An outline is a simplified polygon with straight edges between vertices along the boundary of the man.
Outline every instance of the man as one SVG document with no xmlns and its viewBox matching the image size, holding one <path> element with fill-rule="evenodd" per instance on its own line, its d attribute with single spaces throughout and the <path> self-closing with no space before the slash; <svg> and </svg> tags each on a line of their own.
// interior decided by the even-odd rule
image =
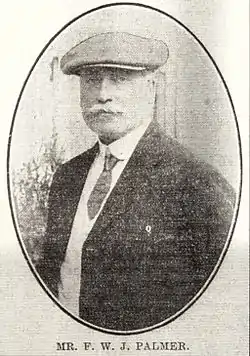
<svg viewBox="0 0 250 356">
<path fill-rule="evenodd" d="M 174 315 L 190 302 L 205 284 L 219 260 L 227 238 L 232 220 L 234 207 L 234 195 L 231 188 L 224 178 L 210 166 L 200 161 L 174 140 L 164 134 L 156 121 L 156 72 L 168 59 L 168 49 L 165 43 L 124 33 L 105 33 L 88 38 L 69 51 L 61 60 L 62 71 L 68 75 L 78 75 L 80 79 L 80 104 L 85 122 L 99 137 L 94 147 L 59 167 L 54 176 L 50 192 L 48 219 L 44 255 L 38 270 L 44 282 L 65 308 L 88 323 L 107 329 L 125 331 L 145 328 L 159 323 Z"/>
</svg>

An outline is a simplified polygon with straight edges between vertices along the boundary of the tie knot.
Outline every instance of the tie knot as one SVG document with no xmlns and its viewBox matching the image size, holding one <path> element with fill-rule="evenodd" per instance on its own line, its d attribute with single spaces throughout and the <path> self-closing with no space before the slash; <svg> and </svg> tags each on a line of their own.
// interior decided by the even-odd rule
<svg viewBox="0 0 250 356">
<path fill-rule="evenodd" d="M 104 168 L 105 171 L 111 171 L 119 160 L 118 158 L 117 158 L 113 155 L 111 153 L 108 147 L 107 147 L 105 155 Z"/>
</svg>

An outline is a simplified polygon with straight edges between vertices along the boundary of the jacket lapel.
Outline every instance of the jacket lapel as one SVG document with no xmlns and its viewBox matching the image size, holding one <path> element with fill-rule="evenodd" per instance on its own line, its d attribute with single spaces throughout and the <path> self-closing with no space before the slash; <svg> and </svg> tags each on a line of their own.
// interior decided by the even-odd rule
<svg viewBox="0 0 250 356">
<path fill-rule="evenodd" d="M 89 150 L 85 152 L 74 160 L 69 173 L 65 178 L 65 180 L 63 183 L 64 188 L 61 192 L 62 194 L 58 211 L 64 214 L 58 220 L 59 227 L 59 231 L 62 231 L 60 239 L 60 250 L 63 258 L 66 251 L 67 246 L 71 231 L 72 226 L 78 205 L 87 176 L 90 168 L 95 158 L 98 151 L 98 143 Z M 63 206 L 63 209 L 60 208 Z"/>
<path fill-rule="evenodd" d="M 160 130 L 156 123 L 152 122 L 141 139 L 112 191 L 102 211 L 97 219 L 95 224 L 89 235 L 89 237 L 100 233 L 101 230 L 103 232 L 109 226 L 113 219 L 115 219 L 126 211 L 129 210 L 132 196 L 136 195 L 139 187 L 144 184 L 146 188 L 150 189 L 150 180 L 153 173 L 152 168 L 155 166 L 159 165 L 159 160 L 161 160 L 160 150 L 155 148 L 157 140 L 159 144 Z"/>
</svg>

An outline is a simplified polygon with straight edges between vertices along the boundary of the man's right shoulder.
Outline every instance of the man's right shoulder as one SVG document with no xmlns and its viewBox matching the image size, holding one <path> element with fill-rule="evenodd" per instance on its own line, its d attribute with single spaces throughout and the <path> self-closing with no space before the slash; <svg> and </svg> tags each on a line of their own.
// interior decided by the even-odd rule
<svg viewBox="0 0 250 356">
<path fill-rule="evenodd" d="M 85 167 L 91 165 L 98 151 L 98 146 L 96 143 L 94 146 L 89 149 L 65 162 L 58 166 L 53 176 L 53 181 L 57 179 L 58 178 L 62 179 L 62 176 L 66 178 L 78 173 L 85 169 Z"/>
</svg>

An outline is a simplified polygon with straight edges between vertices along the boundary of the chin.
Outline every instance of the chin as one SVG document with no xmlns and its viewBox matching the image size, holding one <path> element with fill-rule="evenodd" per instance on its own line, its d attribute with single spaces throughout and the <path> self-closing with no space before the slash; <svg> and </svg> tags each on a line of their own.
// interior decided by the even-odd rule
<svg viewBox="0 0 250 356">
<path fill-rule="evenodd" d="M 96 123 L 91 127 L 93 131 L 97 133 L 99 136 L 99 134 L 112 135 L 110 134 L 118 135 L 122 134 L 122 133 L 127 130 L 123 130 L 119 125 L 119 122 L 115 121 L 116 122 Z"/>
<path fill-rule="evenodd" d="M 116 140 L 124 136 L 128 133 L 135 128 L 134 125 L 128 125 L 128 123 L 119 116 L 114 116 L 106 115 L 99 114 L 97 119 L 97 117 L 91 119 L 85 120 L 90 129 L 96 133 L 99 137 L 106 137 L 110 140 Z"/>
<path fill-rule="evenodd" d="M 96 132 L 99 137 L 109 141 L 111 142 L 116 140 L 125 135 L 125 133 L 121 132 L 117 132 L 113 130 L 111 132 L 111 130 L 109 131 L 100 131 Z"/>
<path fill-rule="evenodd" d="M 123 130 L 117 131 L 117 125 L 114 127 L 109 127 L 108 129 L 104 130 L 95 130 L 95 131 L 100 138 L 104 140 L 102 141 L 112 142 L 119 139 L 120 138 L 126 135 L 131 130 Z"/>
</svg>

